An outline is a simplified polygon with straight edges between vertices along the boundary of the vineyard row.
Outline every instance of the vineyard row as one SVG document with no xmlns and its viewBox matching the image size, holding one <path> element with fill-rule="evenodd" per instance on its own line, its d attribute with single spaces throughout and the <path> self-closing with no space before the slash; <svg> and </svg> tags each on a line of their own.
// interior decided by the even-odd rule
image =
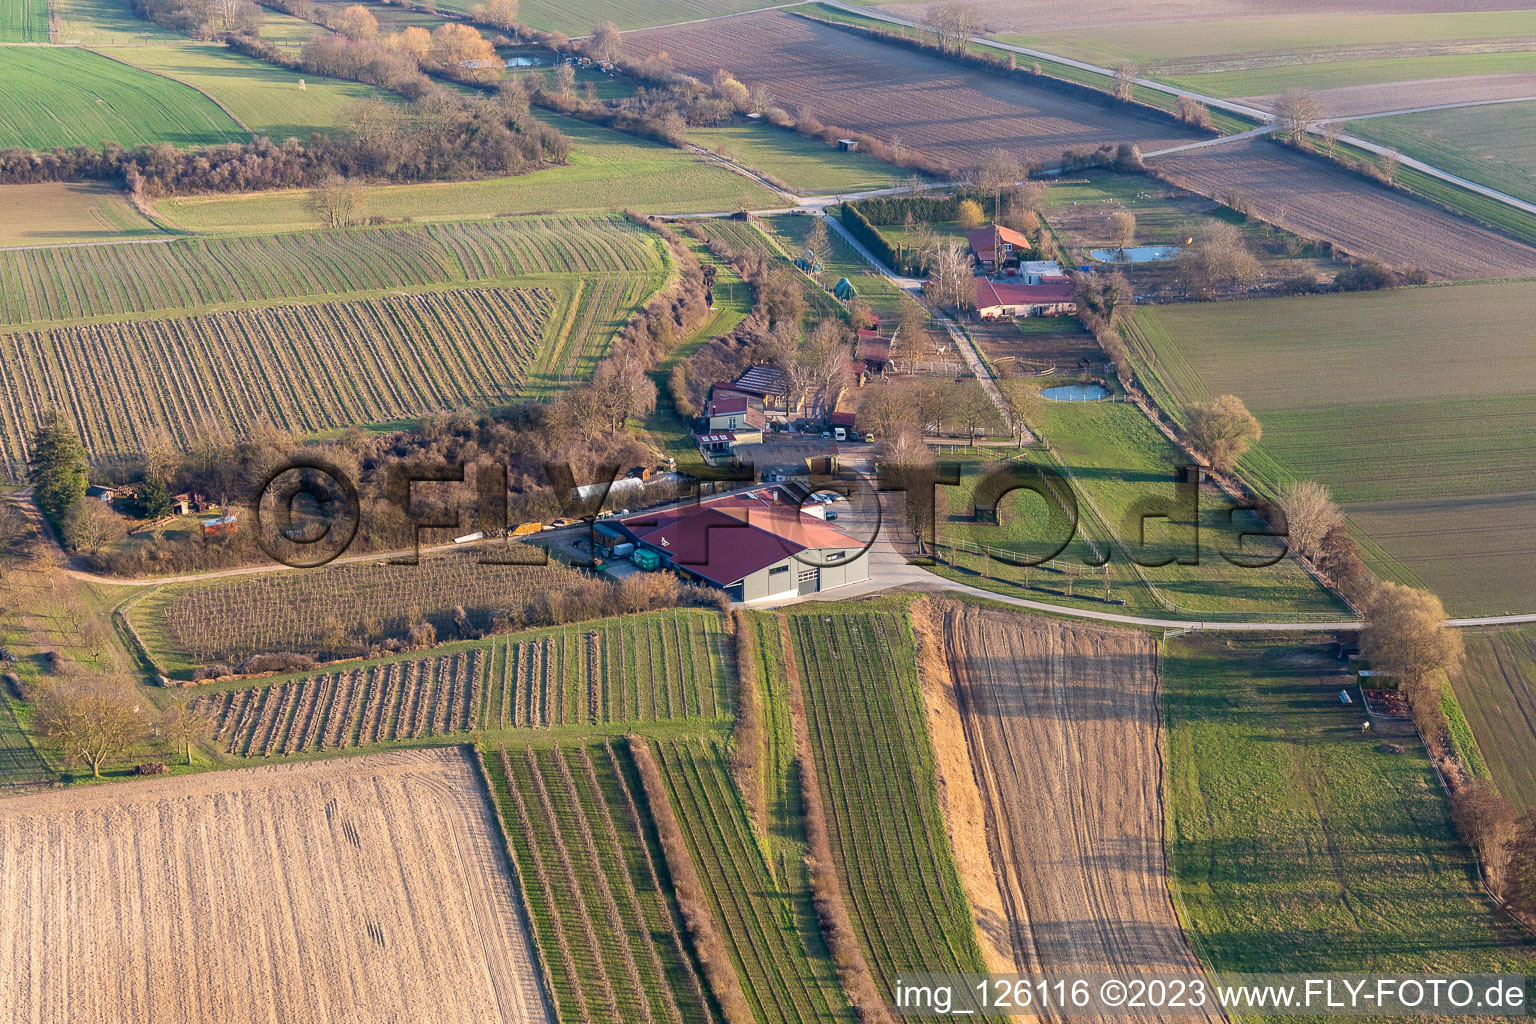
<svg viewBox="0 0 1536 1024">
<path fill-rule="evenodd" d="M 428 284 L 451 284 L 546 273 L 656 273 L 662 260 L 644 230 L 619 216 L 510 218 L 420 226 L 372 227 L 273 235 L 177 239 L 163 244 L 44 247 L 0 251 L 0 325 L 198 308 L 208 305 L 342 294 Z"/>
<path fill-rule="evenodd" d="M 73 420 L 92 458 L 109 460 L 142 452 L 151 439 L 163 433 L 182 446 L 200 430 L 216 426 L 238 433 L 263 420 L 302 434 L 410 416 L 438 408 L 479 407 L 505 402 L 519 392 L 548 327 L 554 301 L 547 289 L 488 289 L 391 296 L 358 301 L 245 310 L 199 316 L 0 334 L 0 457 L 11 480 L 25 474 L 29 441 L 44 411 L 60 409 Z"/>
<path fill-rule="evenodd" d="M 242 756 L 283 756 L 466 732 L 477 715 L 484 664 L 483 649 L 434 658 L 385 664 L 366 669 L 332 673 L 251 690 L 233 691 L 196 699 L 196 705 L 213 719 L 215 735 L 225 752 Z"/>
</svg>

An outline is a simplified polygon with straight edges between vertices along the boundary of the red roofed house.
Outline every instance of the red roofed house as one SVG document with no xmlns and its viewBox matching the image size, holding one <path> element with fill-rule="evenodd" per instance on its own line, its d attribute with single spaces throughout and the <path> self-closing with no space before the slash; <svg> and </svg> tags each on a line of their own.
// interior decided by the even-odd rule
<svg viewBox="0 0 1536 1024">
<path fill-rule="evenodd" d="M 993 320 L 1016 317 L 1030 317 L 1073 314 L 1077 309 L 1074 288 L 1068 278 L 1044 278 L 1040 284 L 1029 285 L 995 281 L 979 276 L 975 279 L 976 294 L 975 305 L 981 320 Z"/>
<path fill-rule="evenodd" d="M 735 431 L 737 443 L 752 444 L 761 443 L 761 432 L 766 428 L 765 415 L 760 405 L 746 395 L 729 392 L 719 395 L 708 402 L 705 412 L 705 426 L 708 432 Z"/>
<path fill-rule="evenodd" d="M 865 545 L 817 516 L 801 511 L 800 503 L 785 487 L 769 485 L 675 508 L 637 514 L 617 521 L 617 525 L 638 545 L 657 552 L 666 566 L 689 580 L 722 589 L 735 601 L 749 602 L 814 593 L 868 580 L 868 560 Z"/>
<path fill-rule="evenodd" d="M 1016 268 L 1019 262 L 1031 247 L 1026 237 L 1017 231 L 995 224 L 968 232 L 966 236 L 970 249 L 984 270 L 991 272 L 1002 272 L 1011 267 Z"/>
</svg>

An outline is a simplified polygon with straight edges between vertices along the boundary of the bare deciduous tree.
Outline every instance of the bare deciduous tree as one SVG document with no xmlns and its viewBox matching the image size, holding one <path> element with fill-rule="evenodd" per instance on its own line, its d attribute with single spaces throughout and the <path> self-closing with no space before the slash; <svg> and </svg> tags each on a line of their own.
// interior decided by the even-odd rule
<svg viewBox="0 0 1536 1024">
<path fill-rule="evenodd" d="M 77 502 L 66 517 L 63 529 L 64 536 L 71 549 L 93 555 L 99 553 L 102 548 L 122 538 L 127 530 L 121 518 L 104 502 L 89 498 Z"/>
<path fill-rule="evenodd" d="M 1305 137 L 1316 125 L 1323 115 L 1321 105 L 1315 94 L 1303 89 L 1293 89 L 1283 93 L 1277 111 L 1291 141 L 1299 145 Z"/>
<path fill-rule="evenodd" d="M 967 48 L 970 38 L 979 33 L 981 26 L 980 13 L 976 6 L 966 0 L 948 0 L 930 9 L 925 25 L 933 34 L 940 49 L 947 53 L 962 53 Z"/>
<path fill-rule="evenodd" d="M 622 37 L 616 24 L 611 21 L 604 21 L 595 27 L 588 43 L 588 52 L 595 58 L 611 62 L 617 60 L 623 53 Z"/>
<path fill-rule="evenodd" d="M 934 299 L 939 305 L 962 309 L 972 308 L 975 304 L 975 280 L 974 271 L 967 246 L 959 240 L 952 240 L 936 249 L 929 279 Z"/>
<path fill-rule="evenodd" d="M 1113 94 L 1118 100 L 1129 101 L 1133 98 L 1135 80 L 1138 70 L 1136 66 L 1129 62 L 1122 62 L 1114 69 Z"/>
<path fill-rule="evenodd" d="M 351 38 L 358 39 L 373 39 L 377 34 L 379 25 L 375 16 L 363 4 L 353 4 L 339 12 L 332 25 L 335 30 Z"/>
<path fill-rule="evenodd" d="M 1189 96 L 1179 96 L 1177 103 L 1177 116 L 1180 121 L 1193 127 L 1206 129 L 1211 127 L 1211 116 L 1208 108 L 1204 103 Z"/>
<path fill-rule="evenodd" d="M 1397 150 L 1388 148 L 1381 156 L 1380 168 L 1383 180 L 1389 184 L 1395 185 L 1401 161 L 1400 155 Z"/>
<path fill-rule="evenodd" d="M 1208 403 L 1192 403 L 1185 409 L 1189 436 L 1194 445 L 1204 454 L 1213 468 L 1223 473 L 1231 471 L 1252 442 L 1259 440 L 1262 435 L 1262 427 L 1236 395 L 1225 394 Z"/>
<path fill-rule="evenodd" d="M 1118 210 L 1111 214 L 1108 220 L 1108 226 L 1110 234 L 1111 245 L 1122 251 L 1134 241 L 1137 223 L 1135 215 L 1127 210 Z"/>
<path fill-rule="evenodd" d="M 1289 484 L 1279 493 L 1279 504 L 1286 517 L 1290 544 L 1315 562 L 1322 551 L 1323 543 L 1330 533 L 1344 525 L 1344 516 L 1325 485 L 1312 481 L 1302 481 Z"/>
<path fill-rule="evenodd" d="M 197 741 L 211 735 L 214 723 L 213 718 L 201 708 L 194 707 L 190 700 L 184 700 L 170 706 L 162 716 L 161 724 L 169 742 L 182 751 L 187 765 L 193 764 L 193 747 Z"/>
<path fill-rule="evenodd" d="M 48 687 L 38 700 L 36 720 L 40 733 L 59 748 L 69 762 L 86 765 L 98 779 L 103 767 L 115 758 L 123 757 L 145 741 L 150 730 L 150 717 L 130 683 L 120 679 L 74 679 L 58 682 Z"/>
<path fill-rule="evenodd" d="M 353 224 L 360 213 L 363 197 L 362 189 L 354 182 L 339 175 L 333 175 L 310 191 L 304 202 L 305 210 L 321 225 L 328 228 L 339 228 Z"/>
</svg>

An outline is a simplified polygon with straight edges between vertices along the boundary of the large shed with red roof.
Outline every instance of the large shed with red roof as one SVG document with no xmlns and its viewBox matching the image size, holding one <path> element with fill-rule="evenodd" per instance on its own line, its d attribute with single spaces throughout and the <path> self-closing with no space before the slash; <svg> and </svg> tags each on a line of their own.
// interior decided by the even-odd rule
<svg viewBox="0 0 1536 1024">
<path fill-rule="evenodd" d="M 1027 317 L 1071 314 L 1076 312 L 1077 306 L 1074 287 L 1067 277 L 1046 277 L 1038 284 L 1021 284 L 996 281 L 978 275 L 975 280 L 976 295 L 975 304 L 978 315 L 985 321 L 1013 317 Z"/>
<path fill-rule="evenodd" d="M 636 545 L 657 552 L 664 565 L 690 581 L 722 589 L 735 601 L 750 602 L 787 598 L 836 588 L 868 580 L 868 558 L 864 543 L 846 534 L 821 516 L 802 509 L 803 488 L 786 485 L 766 485 L 695 503 L 633 515 L 619 520 L 617 525 Z M 820 509 L 816 502 L 807 502 L 806 507 Z"/>
</svg>

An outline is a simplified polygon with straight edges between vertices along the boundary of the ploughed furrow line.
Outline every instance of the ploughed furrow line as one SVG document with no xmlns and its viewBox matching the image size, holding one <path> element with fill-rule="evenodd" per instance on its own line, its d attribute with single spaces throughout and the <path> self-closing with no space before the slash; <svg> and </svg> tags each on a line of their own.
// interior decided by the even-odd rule
<svg viewBox="0 0 1536 1024">
<path fill-rule="evenodd" d="M 0 446 L 10 464 L 8 478 L 18 480 L 31 437 L 46 411 L 58 408 L 77 427 L 93 460 L 108 462 L 138 455 L 150 438 L 163 435 L 184 446 L 202 429 L 215 425 L 237 433 L 263 420 L 301 433 L 414 416 L 436 409 L 503 404 L 521 391 L 548 327 L 555 303 L 544 289 L 468 289 L 440 293 L 390 296 L 310 306 L 287 306 L 175 318 L 18 331 L 0 338 L 9 357 L 3 370 L 4 404 L 0 409 Z"/>
</svg>

